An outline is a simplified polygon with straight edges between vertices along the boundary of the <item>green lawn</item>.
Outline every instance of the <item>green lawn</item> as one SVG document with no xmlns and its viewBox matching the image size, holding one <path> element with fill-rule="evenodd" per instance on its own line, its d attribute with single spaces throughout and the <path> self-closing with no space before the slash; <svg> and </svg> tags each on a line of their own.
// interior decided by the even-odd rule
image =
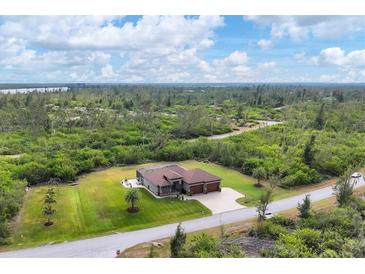
<svg viewBox="0 0 365 274">
<path fill-rule="evenodd" d="M 211 163 L 205 163 L 192 160 L 190 161 L 179 162 L 181 165 L 187 168 L 200 168 L 209 172 L 217 176 L 222 178 L 222 186 L 231 188 L 246 195 L 244 198 L 241 198 L 236 201 L 246 206 L 251 206 L 255 205 L 259 198 L 261 193 L 263 190 L 254 186 L 256 180 L 252 177 L 243 174 L 238 171 L 215 164 Z M 299 192 L 295 190 L 289 190 L 280 188 L 276 188 L 273 194 L 273 199 L 275 200 L 285 198 L 294 195 L 298 194 Z"/>
<path fill-rule="evenodd" d="M 31 246 L 52 242 L 58 242 L 87 237 L 114 231 L 124 231 L 133 230 L 210 215 L 210 211 L 198 202 L 193 200 L 183 201 L 168 198 L 162 199 L 157 199 L 144 190 L 140 190 L 141 198 L 139 213 L 131 214 L 126 211 L 127 206 L 124 200 L 124 195 L 127 190 L 118 183 L 122 179 L 135 177 L 136 166 L 113 168 L 102 171 L 94 172 L 80 178 L 77 186 L 69 186 L 65 185 L 57 187 L 56 191 L 57 203 L 55 207 L 57 211 L 54 218 L 55 225 L 48 227 L 43 227 L 44 219 L 42 212 L 44 194 L 47 188 L 43 186 L 33 188 L 26 195 L 23 207 L 15 227 L 15 231 L 11 248 Z"/>
</svg>

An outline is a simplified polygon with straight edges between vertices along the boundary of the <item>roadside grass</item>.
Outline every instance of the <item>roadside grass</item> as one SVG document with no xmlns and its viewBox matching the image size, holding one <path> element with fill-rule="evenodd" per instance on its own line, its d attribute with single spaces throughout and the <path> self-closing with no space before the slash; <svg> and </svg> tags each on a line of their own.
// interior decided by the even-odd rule
<svg viewBox="0 0 365 274">
<path fill-rule="evenodd" d="M 45 219 L 42 213 L 44 195 L 48 186 L 33 187 L 26 195 L 23 206 L 14 225 L 14 234 L 10 248 L 19 248 L 66 241 L 110 233 L 116 231 L 127 231 L 162 225 L 210 215 L 211 211 L 195 200 L 183 201 L 172 198 L 156 199 L 144 189 L 139 189 L 140 197 L 140 212 L 132 214 L 126 211 L 127 205 L 124 200 L 124 195 L 128 190 L 120 185 L 120 180 L 127 178 L 134 178 L 137 166 L 129 166 L 127 167 L 116 167 L 91 173 L 80 178 L 76 186 L 61 185 L 56 188 L 56 198 L 57 202 L 55 206 L 56 212 L 53 220 L 55 224 L 49 227 L 44 226 Z"/>
<path fill-rule="evenodd" d="M 152 242 L 148 242 L 142 243 L 127 249 L 122 252 L 117 258 L 145 258 L 149 257 L 151 245 L 155 244 L 154 249 L 154 253 L 156 258 L 165 258 L 170 257 L 170 238 L 164 238 Z M 242 233 L 246 233 L 251 229 L 252 225 L 256 223 L 256 219 L 251 219 L 244 222 L 242 222 L 216 227 L 211 228 L 204 230 L 188 233 L 187 234 L 187 240 L 188 244 L 194 237 L 199 235 L 203 233 L 210 235 L 216 238 L 221 238 L 223 234 L 225 238 L 230 237 L 228 238 L 234 237 L 238 234 Z"/>
</svg>

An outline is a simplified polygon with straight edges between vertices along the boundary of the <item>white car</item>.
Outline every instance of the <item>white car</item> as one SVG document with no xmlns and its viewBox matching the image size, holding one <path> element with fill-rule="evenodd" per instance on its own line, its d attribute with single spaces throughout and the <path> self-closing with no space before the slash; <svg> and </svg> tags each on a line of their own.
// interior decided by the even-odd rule
<svg viewBox="0 0 365 274">
<path fill-rule="evenodd" d="M 361 178 L 362 176 L 362 174 L 357 172 L 356 172 L 352 174 L 351 177 L 357 179 L 357 178 Z"/>
</svg>

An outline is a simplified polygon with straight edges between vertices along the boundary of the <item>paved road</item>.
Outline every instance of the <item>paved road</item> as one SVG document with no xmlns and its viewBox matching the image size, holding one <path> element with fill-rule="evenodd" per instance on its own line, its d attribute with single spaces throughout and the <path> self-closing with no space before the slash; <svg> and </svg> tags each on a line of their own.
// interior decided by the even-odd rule
<svg viewBox="0 0 365 274">
<path fill-rule="evenodd" d="M 115 256 L 115 252 L 118 248 L 122 250 L 141 243 L 160 239 L 172 236 L 175 232 L 177 224 L 170 224 L 157 227 L 129 232 L 119 233 L 111 235 L 64 243 L 14 251 L 4 253 L 0 253 L 0 257 L 10 257 L 27 258 L 34 257 L 38 258 L 49 257 L 79 257 L 84 258 L 89 257 L 110 258 Z M 257 215 L 255 208 L 244 208 L 193 220 L 183 222 L 182 224 L 186 232 L 191 232 L 219 226 L 222 224 L 228 224 L 251 219 Z M 269 211 L 275 213 L 296 207 L 298 202 L 303 200 L 305 193 L 297 196 L 292 197 L 273 202 L 269 206 Z M 317 201 L 333 196 L 333 190 L 331 186 L 307 193 L 311 195 L 311 201 Z M 364 178 L 358 181 L 355 187 L 365 186 Z"/>
</svg>

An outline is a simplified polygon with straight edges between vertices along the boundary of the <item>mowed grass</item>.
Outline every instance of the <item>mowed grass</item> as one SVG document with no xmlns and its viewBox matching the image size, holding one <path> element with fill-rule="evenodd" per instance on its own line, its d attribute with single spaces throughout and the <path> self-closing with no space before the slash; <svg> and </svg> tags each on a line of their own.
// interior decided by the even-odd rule
<svg viewBox="0 0 365 274">
<path fill-rule="evenodd" d="M 247 206 L 252 206 L 256 205 L 263 190 L 263 188 L 259 188 L 254 185 L 258 181 L 252 177 L 242 174 L 241 172 L 212 163 L 206 163 L 192 160 L 190 161 L 185 161 L 178 163 L 187 168 L 200 168 L 209 172 L 221 178 L 222 178 L 221 187 L 229 187 L 245 195 L 245 197 L 237 200 L 240 204 Z M 276 188 L 273 193 L 273 200 L 281 199 L 296 195 L 306 191 L 306 188 L 296 189 L 291 189 Z"/>
<path fill-rule="evenodd" d="M 23 206 L 17 221 L 14 225 L 13 243 L 10 248 L 33 246 L 53 242 L 60 242 L 103 234 L 115 231 L 125 231 L 134 230 L 206 216 L 211 215 L 211 211 L 195 200 L 183 201 L 171 198 L 157 199 L 143 189 L 139 189 L 140 197 L 140 212 L 132 214 L 126 211 L 127 205 L 123 199 L 127 189 L 120 185 L 120 180 L 126 178 L 134 178 L 137 165 L 127 167 L 117 167 L 91 173 L 80 178 L 77 186 L 60 185 L 56 189 L 56 196 L 57 204 L 55 205 L 56 213 L 53 219 L 55 225 L 44 227 L 45 218 L 42 214 L 44 194 L 47 190 L 47 186 L 34 187 L 26 194 Z"/>
</svg>

